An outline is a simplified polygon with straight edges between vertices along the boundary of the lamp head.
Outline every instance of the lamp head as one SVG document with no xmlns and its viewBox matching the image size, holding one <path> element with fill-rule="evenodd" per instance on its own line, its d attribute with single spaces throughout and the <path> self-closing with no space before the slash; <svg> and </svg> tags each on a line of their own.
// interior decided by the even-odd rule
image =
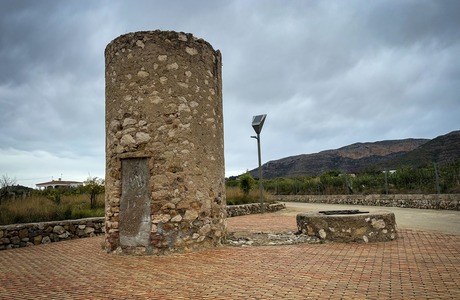
<svg viewBox="0 0 460 300">
<path fill-rule="evenodd" d="M 258 115 L 254 116 L 252 122 L 252 126 L 257 134 L 260 134 L 261 131 L 265 120 L 267 115 L 265 114 L 261 115 Z"/>
</svg>

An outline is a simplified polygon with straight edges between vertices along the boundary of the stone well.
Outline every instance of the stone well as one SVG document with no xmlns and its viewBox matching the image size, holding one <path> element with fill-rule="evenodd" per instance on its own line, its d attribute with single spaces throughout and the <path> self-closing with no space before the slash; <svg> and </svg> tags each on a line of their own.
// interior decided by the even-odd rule
<svg viewBox="0 0 460 300">
<path fill-rule="evenodd" d="M 147 31 L 126 34 L 114 39 L 105 49 L 106 71 L 106 208 L 105 220 L 106 236 L 105 246 L 108 252 L 120 252 L 134 254 L 164 254 L 194 251 L 220 245 L 226 234 L 225 207 L 223 121 L 222 103 L 221 54 L 208 43 L 189 34 L 166 31 Z"/>
<path fill-rule="evenodd" d="M 370 213 L 326 215 L 318 212 L 298 214 L 296 218 L 298 230 L 301 233 L 311 236 L 315 236 L 325 241 L 346 242 L 356 242 L 361 243 L 391 241 L 397 238 L 397 228 L 394 213 L 383 211 L 378 211 Z"/>
</svg>

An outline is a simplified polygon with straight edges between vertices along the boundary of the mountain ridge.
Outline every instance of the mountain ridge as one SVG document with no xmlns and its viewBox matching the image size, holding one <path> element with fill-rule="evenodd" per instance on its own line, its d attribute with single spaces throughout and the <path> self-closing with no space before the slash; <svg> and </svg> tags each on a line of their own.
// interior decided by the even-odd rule
<svg viewBox="0 0 460 300">
<path fill-rule="evenodd" d="M 325 150 L 317 153 L 296 155 L 270 161 L 262 165 L 263 177 L 267 179 L 281 177 L 314 176 L 318 176 L 326 172 L 333 170 L 338 170 L 344 173 L 359 173 L 369 168 L 376 168 L 381 170 L 388 169 L 396 169 L 404 165 L 415 167 L 419 167 L 435 161 L 439 163 L 443 163 L 460 158 L 460 129 L 432 139 L 424 139 L 410 138 L 398 140 L 387 140 L 372 142 L 360 142 L 348 145 L 337 149 Z M 258 178 L 258 168 L 249 171 L 254 178 Z"/>
</svg>

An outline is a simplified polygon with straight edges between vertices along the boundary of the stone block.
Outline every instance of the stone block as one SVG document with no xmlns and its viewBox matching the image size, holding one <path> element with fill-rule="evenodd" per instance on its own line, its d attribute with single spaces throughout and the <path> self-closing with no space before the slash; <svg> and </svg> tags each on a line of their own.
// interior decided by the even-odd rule
<svg viewBox="0 0 460 300">
<path fill-rule="evenodd" d="M 326 215 L 319 213 L 304 213 L 298 214 L 296 218 L 298 230 L 301 233 L 312 236 L 313 235 L 325 241 L 344 242 L 354 242 L 361 243 L 390 241 L 397 238 L 397 228 L 394 214 L 386 211 L 376 211 L 378 212 L 346 215 Z"/>
</svg>

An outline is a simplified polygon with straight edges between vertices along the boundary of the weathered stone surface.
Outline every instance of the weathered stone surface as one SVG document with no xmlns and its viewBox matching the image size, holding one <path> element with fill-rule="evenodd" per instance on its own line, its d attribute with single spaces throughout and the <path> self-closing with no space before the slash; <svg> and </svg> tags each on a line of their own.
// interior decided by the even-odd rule
<svg viewBox="0 0 460 300">
<path fill-rule="evenodd" d="M 148 246 L 151 227 L 151 215 L 150 200 L 148 188 L 148 184 L 150 176 L 148 166 L 148 162 L 146 158 L 131 158 L 122 160 L 122 191 L 120 203 L 120 216 L 119 220 L 120 238 L 120 245 L 128 247 Z"/>
<path fill-rule="evenodd" d="M 326 215 L 319 213 L 302 213 L 297 215 L 296 219 L 299 233 L 315 236 L 325 241 L 348 242 L 356 242 L 361 243 L 389 241 L 394 240 L 397 236 L 397 228 L 394 214 L 389 212 L 381 211 L 361 214 L 345 215 Z"/>
<path fill-rule="evenodd" d="M 191 34 L 157 31 L 146 31 L 122 35 L 111 42 L 105 50 L 106 70 L 106 206 L 111 208 L 106 212 L 106 249 L 110 252 L 119 251 L 138 254 L 164 254 L 193 251 L 220 245 L 225 236 L 225 223 L 218 221 L 225 218 L 225 203 L 223 137 L 221 58 L 220 52 L 213 49 L 211 45 L 203 40 L 194 38 Z M 141 158 L 146 161 L 147 169 L 145 188 L 150 201 L 138 221 L 128 218 L 138 225 L 127 226 L 125 217 L 135 206 L 120 208 L 128 202 L 121 199 L 126 188 L 122 172 L 124 160 Z M 130 227 L 134 236 L 144 236 L 144 243 L 122 243 L 126 236 L 126 226 Z M 197 232 L 203 233 L 193 239 Z M 119 209 L 119 216 L 114 214 Z"/>
</svg>

